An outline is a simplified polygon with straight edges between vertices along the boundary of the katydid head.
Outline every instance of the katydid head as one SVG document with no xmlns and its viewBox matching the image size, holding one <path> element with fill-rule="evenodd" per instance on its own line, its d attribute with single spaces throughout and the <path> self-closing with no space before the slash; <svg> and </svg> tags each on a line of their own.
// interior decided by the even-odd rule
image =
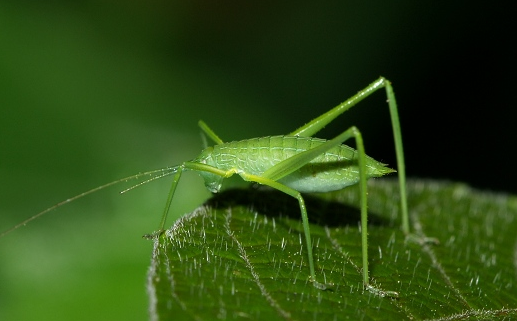
<svg viewBox="0 0 517 321">
<path fill-rule="evenodd" d="M 220 191 L 224 177 L 218 175 L 211 172 L 199 170 L 201 171 L 197 171 L 204 180 L 206 188 L 212 193 L 216 193 Z M 201 153 L 193 162 L 207 165 L 214 166 L 214 161 L 212 157 L 213 147 L 206 147 Z"/>
<path fill-rule="evenodd" d="M 206 172 L 202 171 L 204 172 L 199 172 L 199 173 L 203 178 L 205 182 L 205 185 L 208 190 L 213 193 L 218 193 L 220 190 L 222 186 L 223 177 L 216 175 L 212 173 Z"/>
</svg>

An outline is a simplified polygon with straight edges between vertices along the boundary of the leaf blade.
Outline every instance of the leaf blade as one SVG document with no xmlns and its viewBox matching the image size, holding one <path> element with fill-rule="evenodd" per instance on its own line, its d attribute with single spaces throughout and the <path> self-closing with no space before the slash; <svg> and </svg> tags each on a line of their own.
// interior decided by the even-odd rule
<svg viewBox="0 0 517 321">
<path fill-rule="evenodd" d="M 395 181 L 378 180 L 370 184 L 369 205 L 370 219 L 369 252 L 372 281 L 384 289 L 399 291 L 402 297 L 397 300 L 378 297 L 362 290 L 360 235 L 357 224 L 358 219 L 353 207 L 357 204 L 358 194 L 353 188 L 335 193 L 327 193 L 316 199 L 309 198 L 309 215 L 320 224 L 311 224 L 317 276 L 337 285 L 333 291 L 316 290 L 308 281 L 308 271 L 303 233 L 295 204 L 289 199 L 275 193 L 272 201 L 257 191 L 245 191 L 238 195 L 244 199 L 237 202 L 235 195 L 217 197 L 208 205 L 181 219 L 156 244 L 149 276 L 149 291 L 155 299 L 151 306 L 158 320 L 169 317 L 201 320 L 242 318 L 280 320 L 351 318 L 378 319 L 494 318 L 517 314 L 515 261 L 512 264 L 512 246 L 515 242 L 517 203 L 516 198 L 473 191 L 463 185 L 431 182 L 411 182 L 408 190 L 413 227 L 419 235 L 437 237 L 442 245 L 404 243 L 405 237 L 399 228 L 397 186 Z M 351 218 L 343 214 L 344 209 Z"/>
</svg>

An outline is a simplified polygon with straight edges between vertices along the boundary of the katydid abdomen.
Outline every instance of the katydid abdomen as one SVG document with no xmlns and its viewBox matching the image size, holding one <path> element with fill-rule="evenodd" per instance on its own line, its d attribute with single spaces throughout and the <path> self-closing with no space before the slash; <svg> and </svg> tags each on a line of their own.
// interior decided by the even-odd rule
<svg viewBox="0 0 517 321">
<path fill-rule="evenodd" d="M 269 136 L 231 142 L 217 145 L 200 155 L 199 161 L 222 170 L 236 169 L 236 173 L 245 173 L 260 176 L 267 170 L 277 164 L 296 155 L 324 144 L 327 140 L 311 137 L 285 136 Z M 312 161 L 277 181 L 300 192 L 325 192 L 339 190 L 359 182 L 359 170 L 356 150 L 346 145 L 339 145 L 316 157 Z M 366 172 L 367 178 L 382 176 L 395 171 L 368 156 L 366 156 Z"/>
</svg>

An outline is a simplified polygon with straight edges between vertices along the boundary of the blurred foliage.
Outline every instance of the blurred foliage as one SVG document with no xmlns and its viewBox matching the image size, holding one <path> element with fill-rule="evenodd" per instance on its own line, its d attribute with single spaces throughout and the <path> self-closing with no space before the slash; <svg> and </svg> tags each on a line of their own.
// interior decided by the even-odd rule
<svg viewBox="0 0 517 321">
<path fill-rule="evenodd" d="M 516 137 L 512 127 L 516 109 L 510 108 L 507 95 L 515 85 L 511 27 L 514 20 L 504 5 L 452 2 L 445 4 L 406 1 L 369 3 L 335 1 L 324 4 L 291 2 L 169 1 L 54 1 L 50 2 L 4 1 L 0 2 L 0 180 L 0 226 L 2 230 L 62 200 L 103 183 L 141 171 L 173 165 L 196 156 L 202 147 L 196 122 L 201 117 L 225 140 L 285 133 L 338 104 L 382 74 L 393 81 L 399 103 L 409 175 L 440 177 L 464 181 L 481 187 L 514 191 L 515 171 L 505 172 L 513 166 L 512 158 L 503 153 L 506 143 Z M 107 190 L 64 207 L 0 240 L 0 319 L 144 319 L 147 314 L 147 300 L 143 286 L 152 245 L 138 237 L 157 227 L 170 180 L 161 180 L 120 196 L 121 187 Z M 378 94 L 321 132 L 323 137 L 330 137 L 353 123 L 363 131 L 368 155 L 387 163 L 396 164 L 391 139 L 379 139 L 390 132 L 385 96 Z M 183 179 L 174 204 L 175 217 L 192 210 L 209 196 L 194 173 Z"/>
</svg>

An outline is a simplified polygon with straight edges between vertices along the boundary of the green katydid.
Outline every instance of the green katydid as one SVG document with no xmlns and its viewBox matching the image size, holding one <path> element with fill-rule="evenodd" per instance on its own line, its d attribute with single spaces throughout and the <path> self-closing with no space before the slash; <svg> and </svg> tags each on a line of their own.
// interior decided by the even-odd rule
<svg viewBox="0 0 517 321">
<path fill-rule="evenodd" d="M 308 215 L 301 192 L 325 192 L 342 189 L 350 185 L 359 183 L 361 198 L 360 205 L 361 219 L 363 279 L 364 288 L 380 296 L 398 297 L 398 292 L 382 290 L 370 284 L 368 264 L 367 215 L 367 178 L 378 177 L 395 171 L 365 154 L 361 133 L 354 125 L 329 141 L 311 137 L 337 117 L 380 88 L 385 88 L 387 95 L 392 124 L 396 152 L 400 192 L 400 204 L 402 219 L 402 229 L 406 235 L 410 234 L 406 194 L 405 167 L 401 133 L 396 101 L 392 86 L 388 80 L 381 77 L 349 99 L 303 126 L 284 136 L 269 136 L 225 143 L 202 121 L 198 122 L 202 131 L 215 142 L 214 146 L 206 147 L 198 157 L 181 165 L 138 174 L 103 185 L 63 201 L 31 217 L 1 234 L 1 237 L 58 207 L 82 197 L 118 183 L 148 175 L 156 175 L 132 188 L 169 175 L 174 176 L 158 231 L 154 235 L 159 235 L 164 229 L 167 217 L 179 179 L 185 170 L 197 171 L 204 179 L 206 187 L 212 192 L 219 192 L 223 179 L 237 174 L 247 181 L 265 185 L 290 195 L 298 200 L 301 213 L 309 265 L 310 280 L 314 286 L 320 289 L 326 289 L 329 285 L 318 282 L 315 271 Z M 342 144 L 350 138 L 354 138 L 357 150 Z"/>
</svg>

